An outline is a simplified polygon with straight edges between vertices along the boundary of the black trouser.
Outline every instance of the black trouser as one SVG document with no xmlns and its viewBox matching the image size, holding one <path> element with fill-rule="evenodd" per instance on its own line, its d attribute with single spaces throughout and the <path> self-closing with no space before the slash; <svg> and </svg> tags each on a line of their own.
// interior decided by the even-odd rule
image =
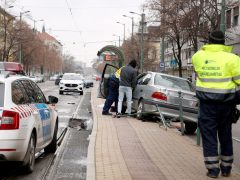
<svg viewBox="0 0 240 180">
<path fill-rule="evenodd" d="M 232 122 L 234 114 L 235 105 L 226 104 L 222 103 L 210 103 L 200 102 L 200 108 L 198 122 L 202 137 L 203 148 L 203 152 L 205 160 L 206 167 L 210 173 L 218 175 L 220 170 L 225 173 L 229 173 L 231 171 L 233 160 L 233 156 L 232 133 Z M 218 151 L 218 139 L 220 144 L 220 158 Z M 219 166 L 219 160 L 221 160 L 220 165 L 220 169 Z"/>
<path fill-rule="evenodd" d="M 108 96 L 107 94 L 106 100 L 104 104 L 103 111 L 101 112 L 105 113 L 109 112 L 109 110 L 111 107 L 113 103 L 115 103 L 115 107 L 117 110 L 118 98 L 118 89 L 113 89 L 110 85 L 109 89 Z"/>
</svg>

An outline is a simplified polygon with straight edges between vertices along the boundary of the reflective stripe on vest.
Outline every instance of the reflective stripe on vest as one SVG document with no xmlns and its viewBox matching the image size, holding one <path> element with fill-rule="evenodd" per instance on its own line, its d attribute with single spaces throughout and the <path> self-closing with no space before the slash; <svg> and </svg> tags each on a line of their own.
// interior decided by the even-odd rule
<svg viewBox="0 0 240 180">
<path fill-rule="evenodd" d="M 219 93 L 223 94 L 232 93 L 236 92 L 236 91 L 235 87 L 234 89 L 215 89 L 200 87 L 196 87 L 196 90 L 199 91 L 211 93 Z"/>
<path fill-rule="evenodd" d="M 235 81 L 240 80 L 240 75 L 238 76 L 233 77 L 234 82 Z"/>
<path fill-rule="evenodd" d="M 223 78 L 219 79 L 213 78 L 198 78 L 200 81 L 205 82 L 231 82 L 232 80 L 232 78 Z"/>
</svg>

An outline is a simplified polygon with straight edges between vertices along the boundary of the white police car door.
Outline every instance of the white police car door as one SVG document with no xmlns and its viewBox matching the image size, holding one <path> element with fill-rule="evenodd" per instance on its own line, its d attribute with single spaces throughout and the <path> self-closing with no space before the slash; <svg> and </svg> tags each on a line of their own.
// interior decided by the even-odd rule
<svg viewBox="0 0 240 180">
<path fill-rule="evenodd" d="M 37 84 L 31 81 L 26 80 L 22 80 L 22 82 L 26 90 L 31 102 L 30 106 L 32 106 L 32 108 L 37 110 L 35 116 L 36 120 L 38 124 L 38 140 L 39 144 L 37 145 L 41 146 L 50 141 L 51 137 L 51 126 L 50 111 L 48 106 L 46 103 L 46 99 L 44 95 L 40 89 L 37 85 Z"/>
</svg>

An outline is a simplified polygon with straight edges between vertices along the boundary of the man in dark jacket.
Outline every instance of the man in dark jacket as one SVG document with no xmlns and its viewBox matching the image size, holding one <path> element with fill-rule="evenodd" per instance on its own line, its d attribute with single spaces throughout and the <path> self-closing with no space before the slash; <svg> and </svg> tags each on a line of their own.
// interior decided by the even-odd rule
<svg viewBox="0 0 240 180">
<path fill-rule="evenodd" d="M 118 101 L 118 92 L 119 84 L 119 80 L 114 74 L 109 78 L 108 85 L 108 92 L 105 103 L 104 102 L 103 112 L 102 110 L 102 115 L 111 115 L 113 114 L 109 113 L 109 109 L 110 109 L 114 101 L 115 103 L 115 108 L 117 107 Z"/>
<path fill-rule="evenodd" d="M 125 94 L 126 95 L 127 103 L 127 114 L 130 115 L 131 113 L 132 95 L 132 91 L 134 87 L 135 89 L 136 83 L 136 79 L 137 73 L 135 69 L 135 68 L 137 64 L 136 59 L 135 61 L 134 59 L 130 61 L 128 65 L 121 68 L 120 78 L 119 83 L 119 92 L 118 105 L 118 109 L 117 118 L 120 118 L 122 110 L 122 105 Z"/>
</svg>

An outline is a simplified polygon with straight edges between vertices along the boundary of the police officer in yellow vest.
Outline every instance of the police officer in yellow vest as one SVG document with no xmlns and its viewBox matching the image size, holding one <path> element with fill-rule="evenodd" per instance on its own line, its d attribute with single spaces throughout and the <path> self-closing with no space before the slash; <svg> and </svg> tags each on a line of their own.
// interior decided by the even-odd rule
<svg viewBox="0 0 240 180">
<path fill-rule="evenodd" d="M 196 74 L 197 72 L 196 93 L 198 100 L 199 98 L 200 105 L 199 110 L 198 125 L 200 129 L 202 137 L 204 159 L 205 165 L 208 171 L 206 175 L 212 178 L 217 178 L 221 170 L 222 176 L 228 177 L 231 173 L 233 158 L 232 131 L 232 122 L 234 117 L 235 103 L 235 93 L 240 83 L 240 58 L 232 53 L 232 47 L 224 45 L 225 39 L 223 32 L 215 30 L 209 34 L 209 44 L 205 45 L 197 52 L 192 56 L 192 61 Z M 220 144 L 220 155 L 218 152 L 218 139 Z"/>
</svg>

